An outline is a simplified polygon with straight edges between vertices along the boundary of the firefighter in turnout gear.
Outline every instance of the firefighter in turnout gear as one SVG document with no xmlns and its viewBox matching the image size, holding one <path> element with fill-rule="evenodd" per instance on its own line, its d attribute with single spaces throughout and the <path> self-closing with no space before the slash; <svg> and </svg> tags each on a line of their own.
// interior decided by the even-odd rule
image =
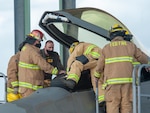
<svg viewBox="0 0 150 113">
<path fill-rule="evenodd" d="M 40 88 L 43 88 L 44 82 L 44 76 L 43 71 L 47 73 L 53 74 L 57 74 L 58 72 L 57 68 L 54 67 L 45 61 L 45 59 L 41 56 L 40 51 L 40 49 L 41 43 L 40 43 L 43 39 L 44 35 L 41 31 L 37 30 L 33 30 L 27 37 L 24 42 L 23 46 L 20 52 L 19 67 L 18 78 L 19 76 L 19 91 L 22 97 L 26 97 L 32 94 L 32 93 Z"/>
<path fill-rule="evenodd" d="M 7 69 L 7 75 L 8 79 L 7 84 L 7 91 L 8 93 L 12 92 L 16 93 L 19 86 L 18 81 L 18 64 L 19 60 L 20 52 L 18 52 L 10 58 Z"/>
<path fill-rule="evenodd" d="M 101 53 L 101 49 L 95 45 L 90 43 L 80 42 L 74 42 L 71 46 L 69 50 L 70 54 L 69 58 L 67 62 L 67 77 L 65 81 L 64 81 L 67 87 L 70 87 L 68 88 L 73 89 L 78 82 L 81 76 L 81 72 L 88 69 L 90 70 L 90 75 L 94 75 L 94 70 L 96 66 L 96 63 L 98 59 L 99 58 Z M 94 81 L 94 76 L 91 76 L 91 81 L 94 88 L 95 89 L 96 89 L 95 80 Z"/>
<path fill-rule="evenodd" d="M 147 63 L 148 63 L 148 58 L 141 50 L 136 47 L 136 45 L 131 42 L 127 41 L 124 40 L 124 38 L 126 30 L 124 29 L 119 25 L 114 25 L 110 30 L 110 38 L 111 42 L 105 46 L 102 50 L 102 54 L 97 63 L 95 74 L 94 74 L 96 78 L 100 78 L 103 71 L 104 75 L 104 81 L 103 88 L 105 88 L 105 94 L 106 108 L 106 112 L 109 113 L 132 113 L 132 75 L 133 65 L 132 63 L 134 58 L 136 58 L 138 62 L 142 63 L 140 64 Z"/>
<path fill-rule="evenodd" d="M 45 47 L 44 48 L 40 50 L 42 57 L 51 65 L 58 68 L 59 72 L 58 75 L 63 73 L 67 73 L 66 72 L 64 69 L 63 65 L 61 64 L 60 57 L 58 53 L 54 51 L 54 44 L 52 40 L 48 40 L 47 42 L 46 40 Z M 49 87 L 50 85 L 50 83 L 52 79 L 52 75 L 47 73 L 44 73 L 44 87 Z"/>
<path fill-rule="evenodd" d="M 7 100 L 8 102 L 13 101 L 19 99 L 18 86 L 19 88 L 18 79 L 18 64 L 19 60 L 20 52 L 18 52 L 10 58 L 7 69 L 7 75 L 8 79 L 7 84 Z"/>
</svg>

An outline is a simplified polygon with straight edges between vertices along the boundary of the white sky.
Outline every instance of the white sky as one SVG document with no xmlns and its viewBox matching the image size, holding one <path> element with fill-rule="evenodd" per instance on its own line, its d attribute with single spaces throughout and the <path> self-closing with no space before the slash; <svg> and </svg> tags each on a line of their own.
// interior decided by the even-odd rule
<svg viewBox="0 0 150 113">
<path fill-rule="evenodd" d="M 126 25 L 133 34 L 134 36 L 139 38 L 140 42 L 146 47 L 148 51 L 150 51 L 149 40 L 149 28 L 150 24 L 149 22 L 150 18 L 150 14 L 148 9 L 150 6 L 150 1 L 148 0 L 98 0 L 76 0 L 76 7 L 93 7 L 98 8 L 104 10 L 108 12 L 119 19 L 120 21 Z M 14 11 L 13 13 L 14 7 L 14 3 L 13 5 L 14 0 L 8 0 L 5 2 L 4 0 L 0 0 L 1 7 L 0 8 L 0 50 L 1 54 L 0 61 L 0 72 L 6 74 L 7 66 L 9 59 L 14 53 Z M 36 28 L 41 29 L 38 25 L 40 19 L 44 11 L 55 11 L 59 9 L 59 0 L 31 0 L 31 30 Z M 55 42 L 55 50 L 59 52 L 59 44 Z M 47 39 L 52 39 L 47 35 L 46 35 Z"/>
</svg>

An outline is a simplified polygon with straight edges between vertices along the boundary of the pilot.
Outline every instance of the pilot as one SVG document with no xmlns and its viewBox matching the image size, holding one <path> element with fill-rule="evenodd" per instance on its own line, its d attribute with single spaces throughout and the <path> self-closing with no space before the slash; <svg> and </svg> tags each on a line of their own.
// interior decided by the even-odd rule
<svg viewBox="0 0 150 113">
<path fill-rule="evenodd" d="M 66 72 L 62 64 L 61 65 L 60 57 L 58 53 L 54 51 L 54 44 L 52 40 L 48 40 L 47 42 L 46 40 L 45 47 L 44 48 L 40 50 L 40 52 L 43 58 L 51 65 L 55 67 L 57 67 L 58 71 L 59 69 L 59 74 L 57 75 L 63 74 L 61 73 L 66 73 Z M 50 85 L 50 83 L 52 79 L 52 75 L 49 74 L 44 72 L 44 87 L 49 87 Z"/>
<path fill-rule="evenodd" d="M 102 50 L 102 54 L 97 63 L 96 69 L 94 74 L 96 78 L 101 78 L 101 73 L 105 74 L 104 75 L 104 83 L 103 85 L 105 89 L 106 113 L 112 113 L 112 111 L 115 113 L 132 113 L 132 73 L 133 67 L 132 62 L 135 57 L 139 63 L 140 62 L 141 64 L 146 63 L 148 63 L 148 58 L 141 50 L 136 47 L 136 45 L 131 42 L 127 41 L 124 40 L 124 38 L 126 30 L 118 24 L 114 24 L 116 25 L 112 26 L 109 32 L 111 42 L 105 46 Z"/>
</svg>

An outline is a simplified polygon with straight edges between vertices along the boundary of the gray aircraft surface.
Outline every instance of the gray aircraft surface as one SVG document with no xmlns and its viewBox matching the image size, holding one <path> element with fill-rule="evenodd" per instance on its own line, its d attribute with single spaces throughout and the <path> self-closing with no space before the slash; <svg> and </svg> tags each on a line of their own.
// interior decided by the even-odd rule
<svg viewBox="0 0 150 113">
<path fill-rule="evenodd" d="M 54 11 L 46 11 L 42 16 L 39 23 L 40 27 L 45 31 L 53 38 L 67 48 L 69 48 L 72 43 L 76 41 L 80 41 L 89 42 L 95 44 L 101 48 L 103 48 L 110 41 L 109 39 L 108 32 L 111 26 L 115 24 L 119 24 L 131 34 L 132 34 L 126 26 L 116 18 L 103 10 L 92 8 L 86 7 L 88 8 L 68 9 L 69 10 Z M 30 96 L 19 100 L 8 103 L 2 104 L 0 106 L 0 113 L 97 113 L 96 106 L 96 98 L 93 90 L 91 84 L 90 78 L 86 77 L 89 75 L 88 69 L 87 71 L 83 72 L 80 80 L 78 85 L 71 92 L 66 90 L 65 88 L 57 87 L 51 87 L 43 89 L 40 89 L 34 93 Z M 149 79 L 144 76 L 142 80 L 147 82 L 143 84 L 150 87 Z M 140 76 L 142 71 L 142 75 L 148 75 L 150 74 L 145 71 L 144 72 L 143 68 L 143 66 L 139 72 Z M 144 112 L 142 113 L 149 113 L 148 107 L 150 107 L 150 104 L 146 104 L 146 109 L 144 105 Z M 140 48 L 140 44 L 136 43 L 136 39 L 133 35 L 132 42 L 137 44 Z M 149 101 L 147 97 L 146 97 L 144 101 L 140 103 L 149 103 Z M 135 110 L 138 108 L 133 108 L 134 113 L 141 113 L 139 112 L 142 108 L 137 112 Z M 134 84 L 135 88 L 133 89 L 137 89 L 136 83 Z M 144 65 L 145 67 L 150 65 Z M 137 94 L 141 94 L 140 92 Z"/>
</svg>

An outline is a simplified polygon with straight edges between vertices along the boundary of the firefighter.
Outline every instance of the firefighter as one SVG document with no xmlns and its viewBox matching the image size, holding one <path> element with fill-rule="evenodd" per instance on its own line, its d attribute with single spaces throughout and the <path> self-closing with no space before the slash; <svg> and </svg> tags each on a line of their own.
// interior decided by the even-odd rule
<svg viewBox="0 0 150 113">
<path fill-rule="evenodd" d="M 10 58 L 7 69 L 7 75 L 8 79 L 7 84 L 7 100 L 8 102 L 13 101 L 18 99 L 20 98 L 15 98 L 20 96 L 17 96 L 18 94 L 18 86 L 19 88 L 18 79 L 18 64 L 19 60 L 20 52 L 18 52 Z M 16 97 L 14 98 L 15 97 L 11 95 L 16 95 Z"/>
<path fill-rule="evenodd" d="M 142 64 L 144 63 L 148 63 L 148 58 L 141 50 L 136 47 L 136 45 L 131 42 L 127 41 L 124 40 L 124 38 L 126 30 L 118 24 L 114 24 L 116 25 L 112 26 L 109 32 L 111 42 L 105 46 L 102 50 L 102 54 L 97 63 L 95 74 L 94 74 L 96 78 L 100 78 L 101 77 L 101 73 L 104 73 L 104 82 L 103 86 L 105 89 L 106 113 L 132 113 L 132 73 L 133 67 L 132 63 L 134 58 L 139 62 Z"/>
<path fill-rule="evenodd" d="M 19 86 L 18 81 L 18 65 L 20 53 L 23 43 L 23 41 L 19 46 L 19 51 L 14 55 L 10 58 L 7 69 L 7 78 L 8 76 L 7 85 L 7 101 L 9 102 L 17 100 L 21 98 L 21 96 L 18 91 Z"/>
<path fill-rule="evenodd" d="M 98 59 L 99 58 L 101 53 L 101 49 L 95 45 L 90 43 L 80 42 L 74 42 L 69 49 L 70 55 L 67 62 L 67 75 L 66 80 L 64 80 L 65 85 L 70 89 L 73 89 L 74 88 L 76 84 L 78 84 L 81 74 L 82 71 L 87 70 L 89 69 L 90 71 L 90 75 L 94 75 L 94 70 L 96 66 L 96 63 Z M 91 76 L 91 81 L 95 91 L 96 88 L 95 81 L 94 79 L 94 76 Z"/>
<path fill-rule="evenodd" d="M 42 57 L 51 65 L 58 68 L 59 72 L 59 74 L 65 73 L 63 74 L 67 73 L 66 72 L 62 64 L 61 65 L 60 57 L 58 53 L 54 51 L 54 44 L 52 40 L 48 40 L 47 42 L 46 40 L 45 47 L 44 48 L 40 50 Z M 50 85 L 50 83 L 52 79 L 52 75 L 48 74 L 49 73 L 44 73 L 44 87 L 49 87 Z"/>
<path fill-rule="evenodd" d="M 28 34 L 25 40 L 22 48 L 20 52 L 19 65 L 18 78 L 19 76 L 19 93 L 20 93 L 22 97 L 26 97 L 32 94 L 32 93 L 40 88 L 43 88 L 44 82 L 44 76 L 43 71 L 47 73 L 54 74 L 54 75 L 58 73 L 58 69 L 55 67 L 54 67 L 45 61 L 45 59 L 41 56 L 40 52 L 41 42 L 43 40 L 44 34 L 39 30 L 34 30 L 29 34 Z"/>
<path fill-rule="evenodd" d="M 105 111 L 106 109 L 106 105 L 105 107 L 106 102 L 105 104 L 105 99 L 103 85 L 103 78 L 104 80 L 103 74 L 101 74 L 101 78 L 98 82 L 99 94 L 98 100 L 99 102 L 100 111 L 107 112 Z M 124 40 L 129 41 L 131 41 L 133 36 L 132 34 L 129 34 L 129 32 L 125 32 Z M 134 67 L 135 67 L 135 66 L 140 64 L 140 62 L 137 62 L 136 58 L 135 60 L 134 58 L 132 63 Z M 144 54 L 144 53 L 143 52 L 143 54 Z"/>
</svg>

